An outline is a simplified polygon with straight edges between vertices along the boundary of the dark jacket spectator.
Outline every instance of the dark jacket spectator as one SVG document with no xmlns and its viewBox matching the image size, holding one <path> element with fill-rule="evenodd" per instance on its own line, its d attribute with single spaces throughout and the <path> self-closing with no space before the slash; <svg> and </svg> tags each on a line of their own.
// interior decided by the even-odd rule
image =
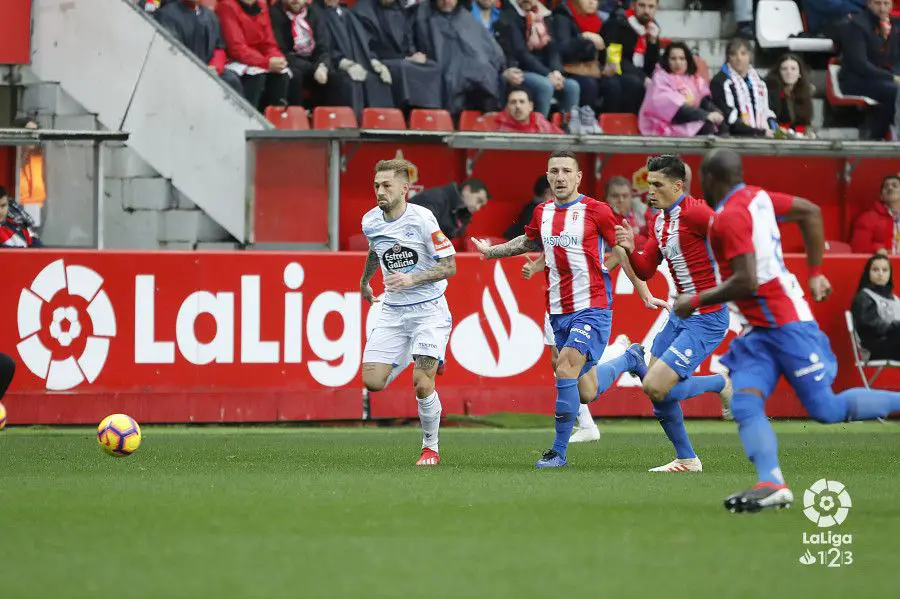
<svg viewBox="0 0 900 599">
<path fill-rule="evenodd" d="M 777 127 L 775 116 L 768 104 L 769 98 L 767 86 L 752 65 L 752 55 L 749 42 L 745 39 L 735 38 L 726 47 L 727 62 L 711 80 L 710 89 L 713 102 L 726 118 L 724 123 L 731 135 L 749 137 L 774 137 L 774 131 Z"/>
<path fill-rule="evenodd" d="M 442 76 L 440 66 L 415 49 L 413 30 L 413 11 L 403 6 L 403 0 L 357 0 L 353 9 L 369 36 L 369 48 L 374 58 L 382 62 L 390 71 L 394 103 L 401 108 L 443 108 L 441 90 Z"/>
<path fill-rule="evenodd" d="M 824 34 L 829 37 L 838 37 L 837 28 L 847 22 L 849 17 L 866 9 L 866 0 L 802 0 L 802 5 L 806 16 L 808 29 L 811 34 Z"/>
<path fill-rule="evenodd" d="M 239 93 L 244 93 L 237 73 L 225 69 L 226 61 L 225 42 L 222 36 L 218 19 L 213 11 L 203 5 L 197 0 L 185 0 L 181 2 L 165 2 L 154 13 L 155 18 L 164 27 L 181 43 L 225 82 Z"/>
<path fill-rule="evenodd" d="M 289 75 L 287 61 L 276 44 L 265 0 L 219 0 L 216 6 L 229 61 L 227 68 L 240 75 L 245 97 L 249 103 L 262 110 L 269 105 L 285 105 Z"/>
<path fill-rule="evenodd" d="M 806 65 L 798 55 L 789 53 L 781 56 L 766 78 L 769 97 L 769 105 L 775 115 L 779 128 L 808 136 L 812 136 L 811 126 L 813 115 L 812 97 L 815 89 L 809 81 Z"/>
<path fill-rule="evenodd" d="M 654 19 L 658 0 L 637 0 L 623 13 L 617 13 L 604 23 L 600 33 L 606 45 L 605 62 L 620 63 L 621 75 L 631 75 L 643 80 L 651 76 L 660 57 L 660 47 L 659 42 L 660 30 Z M 613 46 L 620 46 L 622 50 L 613 50 Z"/>
<path fill-rule="evenodd" d="M 605 43 L 600 35 L 603 22 L 596 11 L 597 0 L 564 0 L 556 6 L 551 19 L 552 31 L 566 76 L 571 77 L 580 85 L 580 105 L 591 107 L 596 110 L 600 108 L 602 100 L 599 94 L 599 80 L 603 67 L 599 60 L 601 50 L 605 50 Z"/>
<path fill-rule="evenodd" d="M 414 24 L 414 36 L 416 49 L 441 67 L 445 108 L 452 114 L 458 114 L 466 109 L 478 109 L 486 112 L 498 110 L 502 100 L 501 75 L 507 67 L 503 52 L 491 33 L 474 18 L 469 10 L 457 0 L 423 0 L 416 8 Z"/>
<path fill-rule="evenodd" d="M 860 339 L 861 344 L 870 354 L 869 360 L 885 359 L 900 360 L 900 298 L 893 294 L 893 284 L 891 263 L 888 258 L 882 255 L 874 255 L 867 262 L 851 307 L 855 328 Z"/>
<path fill-rule="evenodd" d="M 331 55 L 331 39 L 327 29 L 322 22 L 321 8 L 304 0 L 282 0 L 271 7 L 270 14 L 274 37 L 279 48 L 286 58 L 292 74 L 288 89 L 288 104 L 293 105 L 301 105 L 304 90 L 309 90 L 314 104 L 321 104 L 324 99 L 325 87 L 328 83 L 329 72 L 332 68 Z"/>
<path fill-rule="evenodd" d="M 427 189 L 413 196 L 409 202 L 428 208 L 435 216 L 440 228 L 448 238 L 453 239 L 462 237 L 474 213 L 481 209 L 489 199 L 488 191 L 483 182 L 477 179 L 470 179 L 459 185 L 455 183 L 440 187 Z"/>
<path fill-rule="evenodd" d="M 851 246 L 854 253 L 872 254 L 878 252 L 882 253 L 900 255 L 900 175 L 889 175 L 883 179 L 880 200 L 870 209 L 860 215 L 855 222 L 851 239 Z"/>
<path fill-rule="evenodd" d="M 495 28 L 498 37 L 507 40 L 507 51 L 512 54 L 507 56 L 507 63 L 514 62 L 524 71 L 524 86 L 531 91 L 537 111 L 548 117 L 554 95 L 558 102 L 558 111 L 568 113 L 579 105 L 580 90 L 577 82 L 564 76 L 558 48 L 552 35 L 550 11 L 537 0 L 511 0 L 509 5 L 503 10 Z M 590 120 L 596 123 L 596 117 L 592 112 Z"/>
<path fill-rule="evenodd" d="M 533 187 L 533 198 L 525 205 L 513 224 L 504 232 L 504 237 L 509 240 L 524 234 L 525 226 L 529 224 L 532 218 L 535 208 L 553 198 L 551 189 L 548 181 L 546 175 L 541 175 L 536 181 Z"/>
<path fill-rule="evenodd" d="M 894 119 L 895 104 L 900 83 L 900 19 L 890 17 L 891 4 L 890 0 L 869 0 L 867 9 L 855 15 L 844 31 L 842 47 L 842 67 L 839 75 L 842 90 L 845 94 L 866 96 L 880 103 L 873 108 L 874 118 L 869 137 L 874 140 L 884 139 Z"/>
<path fill-rule="evenodd" d="M 369 36 L 358 16 L 339 0 L 322 0 L 321 4 L 324 16 L 323 22 L 328 29 L 332 42 L 332 50 L 331 59 L 336 68 L 333 72 L 336 80 L 332 88 L 336 94 L 327 101 L 331 105 L 351 106 L 359 120 L 365 107 L 393 107 L 392 78 L 389 69 L 372 54 L 369 47 Z"/>
<path fill-rule="evenodd" d="M 617 11 L 603 26 L 600 32 L 606 48 L 601 52 L 600 61 L 605 64 L 604 76 L 599 81 L 599 96 L 603 98 L 602 112 L 638 113 L 643 100 L 645 88 L 659 60 L 660 54 L 659 38 L 660 30 L 654 19 L 658 0 L 635 0 L 624 14 Z"/>
</svg>

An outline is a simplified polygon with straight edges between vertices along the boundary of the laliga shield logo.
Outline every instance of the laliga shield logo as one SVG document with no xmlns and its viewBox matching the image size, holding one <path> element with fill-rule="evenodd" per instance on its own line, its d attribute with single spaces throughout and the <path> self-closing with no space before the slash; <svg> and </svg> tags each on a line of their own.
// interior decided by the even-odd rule
<svg viewBox="0 0 900 599">
<path fill-rule="evenodd" d="M 18 331 L 21 339 L 16 348 L 26 368 L 46 382 L 46 388 L 54 392 L 72 389 L 84 381 L 94 382 L 102 369 L 109 353 L 110 339 L 116 335 L 116 324 L 114 312 L 108 296 L 101 288 L 103 280 L 94 270 L 78 265 L 66 266 L 61 258 L 49 264 L 34 278 L 30 288 L 21 290 L 17 313 Z M 60 347 L 51 349 L 40 337 L 43 330 L 42 315 L 45 303 L 53 307 L 48 329 L 49 337 Z"/>
<path fill-rule="evenodd" d="M 804 492 L 804 515 L 811 521 L 821 528 L 827 528 L 842 524 L 846 518 L 852 504 L 850 496 L 843 484 L 837 481 L 831 481 L 823 478 L 817 481 Z"/>
<path fill-rule="evenodd" d="M 468 315 L 456 326 L 451 337 L 450 346 L 456 360 L 469 371 L 482 376 L 498 378 L 517 375 L 528 370 L 539 360 L 544 350 L 542 329 L 529 317 L 520 313 L 517 301 L 501 266 L 496 264 L 494 272 L 494 283 L 510 323 L 508 332 L 488 288 L 483 289 L 482 308 L 490 333 L 496 341 L 498 351 L 495 357 L 477 313 Z"/>
</svg>

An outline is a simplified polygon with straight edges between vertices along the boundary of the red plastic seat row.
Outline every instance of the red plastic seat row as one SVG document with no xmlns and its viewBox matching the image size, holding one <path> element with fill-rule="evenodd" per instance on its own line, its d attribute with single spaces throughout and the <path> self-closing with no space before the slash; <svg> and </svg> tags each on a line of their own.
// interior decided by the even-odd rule
<svg viewBox="0 0 900 599">
<path fill-rule="evenodd" d="M 355 129 L 360 127 L 353 110 L 349 107 L 337 107 L 321 106 L 314 109 L 312 117 L 312 128 L 322 130 L 350 128 Z M 280 129 L 309 130 L 310 126 L 309 114 L 305 108 L 297 106 L 285 107 L 270 106 L 265 111 L 265 118 Z M 402 111 L 394 108 L 367 108 L 363 110 L 362 128 L 371 129 L 407 130 L 407 126 Z M 451 115 L 446 110 L 430 110 L 418 109 L 411 112 L 409 129 L 425 131 L 454 131 Z"/>
<path fill-rule="evenodd" d="M 312 128 L 322 130 L 348 128 L 353 129 L 360 128 L 352 109 L 348 107 L 332 107 L 320 106 L 313 111 Z M 308 130 L 310 126 L 309 114 L 304 107 L 281 107 L 269 106 L 265 112 L 265 117 L 279 129 Z M 384 129 L 405 130 L 407 127 L 401 111 L 393 108 L 365 108 L 363 114 L 362 127 L 369 129 Z M 431 131 L 454 131 L 450 114 L 443 110 L 413 110 L 411 114 L 409 128 L 414 130 Z M 606 113 L 601 115 L 599 121 L 604 133 L 614 135 L 639 135 L 637 116 L 629 113 Z M 460 116 L 459 131 L 495 131 L 494 121 L 495 113 L 483 114 L 477 111 L 464 111 Z M 558 125 L 562 124 L 560 117 Z"/>
</svg>

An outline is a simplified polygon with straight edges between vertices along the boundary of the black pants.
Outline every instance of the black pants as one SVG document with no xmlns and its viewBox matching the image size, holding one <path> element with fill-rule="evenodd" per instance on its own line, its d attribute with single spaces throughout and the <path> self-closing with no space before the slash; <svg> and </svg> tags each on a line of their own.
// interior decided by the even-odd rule
<svg viewBox="0 0 900 599">
<path fill-rule="evenodd" d="M 599 112 L 601 102 L 599 85 L 600 79 L 595 77 L 572 75 L 565 75 L 575 80 L 579 84 L 580 90 L 580 95 L 579 104 L 582 106 L 588 106 Z"/>
<path fill-rule="evenodd" d="M 14 360 L 6 354 L 0 353 L 0 400 L 4 396 L 14 376 L 16 366 Z"/>
<path fill-rule="evenodd" d="M 598 84 L 598 92 L 602 100 L 602 113 L 632 113 L 637 114 L 643 101 L 645 90 L 643 79 L 630 73 L 616 76 L 600 78 Z"/>
<path fill-rule="evenodd" d="M 287 74 L 273 73 L 267 73 L 258 75 L 245 75 L 241 77 L 244 96 L 248 102 L 262 112 L 268 106 L 281 106 L 286 105 L 287 101 L 288 86 L 290 78 Z"/>
<path fill-rule="evenodd" d="M 871 353 L 870 359 L 875 360 L 883 359 L 900 360 L 900 333 L 893 333 L 886 337 L 875 340 L 869 340 L 862 345 Z"/>
<path fill-rule="evenodd" d="M 878 102 L 877 106 L 871 108 L 872 116 L 870 135 L 870 140 L 882 140 L 888 132 L 890 127 L 894 124 L 895 112 L 899 85 L 891 80 L 866 80 L 849 73 L 842 73 L 841 84 L 843 94 L 865 96 Z"/>
</svg>

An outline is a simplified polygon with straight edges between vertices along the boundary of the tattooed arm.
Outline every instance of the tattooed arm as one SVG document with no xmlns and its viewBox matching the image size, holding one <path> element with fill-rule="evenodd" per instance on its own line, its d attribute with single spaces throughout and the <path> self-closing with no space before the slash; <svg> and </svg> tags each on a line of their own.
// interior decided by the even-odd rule
<svg viewBox="0 0 900 599">
<path fill-rule="evenodd" d="M 369 283 L 371 279 L 377 271 L 379 267 L 379 261 L 377 255 L 374 250 L 370 248 L 366 261 L 363 274 L 360 283 L 362 298 L 369 302 L 373 302 L 375 297 L 372 289 Z"/>
<path fill-rule="evenodd" d="M 471 239 L 480 253 L 487 259 L 492 259 L 508 257 L 541 250 L 543 248 L 538 241 L 529 239 L 526 235 L 521 235 L 505 243 L 494 246 L 491 246 L 488 242 L 474 238 Z"/>
<path fill-rule="evenodd" d="M 389 290 L 397 290 L 407 288 L 415 285 L 447 279 L 455 274 L 457 269 L 454 254 L 443 258 L 438 258 L 435 266 L 430 269 L 415 274 L 397 273 L 391 273 L 385 277 L 385 287 Z"/>
</svg>

